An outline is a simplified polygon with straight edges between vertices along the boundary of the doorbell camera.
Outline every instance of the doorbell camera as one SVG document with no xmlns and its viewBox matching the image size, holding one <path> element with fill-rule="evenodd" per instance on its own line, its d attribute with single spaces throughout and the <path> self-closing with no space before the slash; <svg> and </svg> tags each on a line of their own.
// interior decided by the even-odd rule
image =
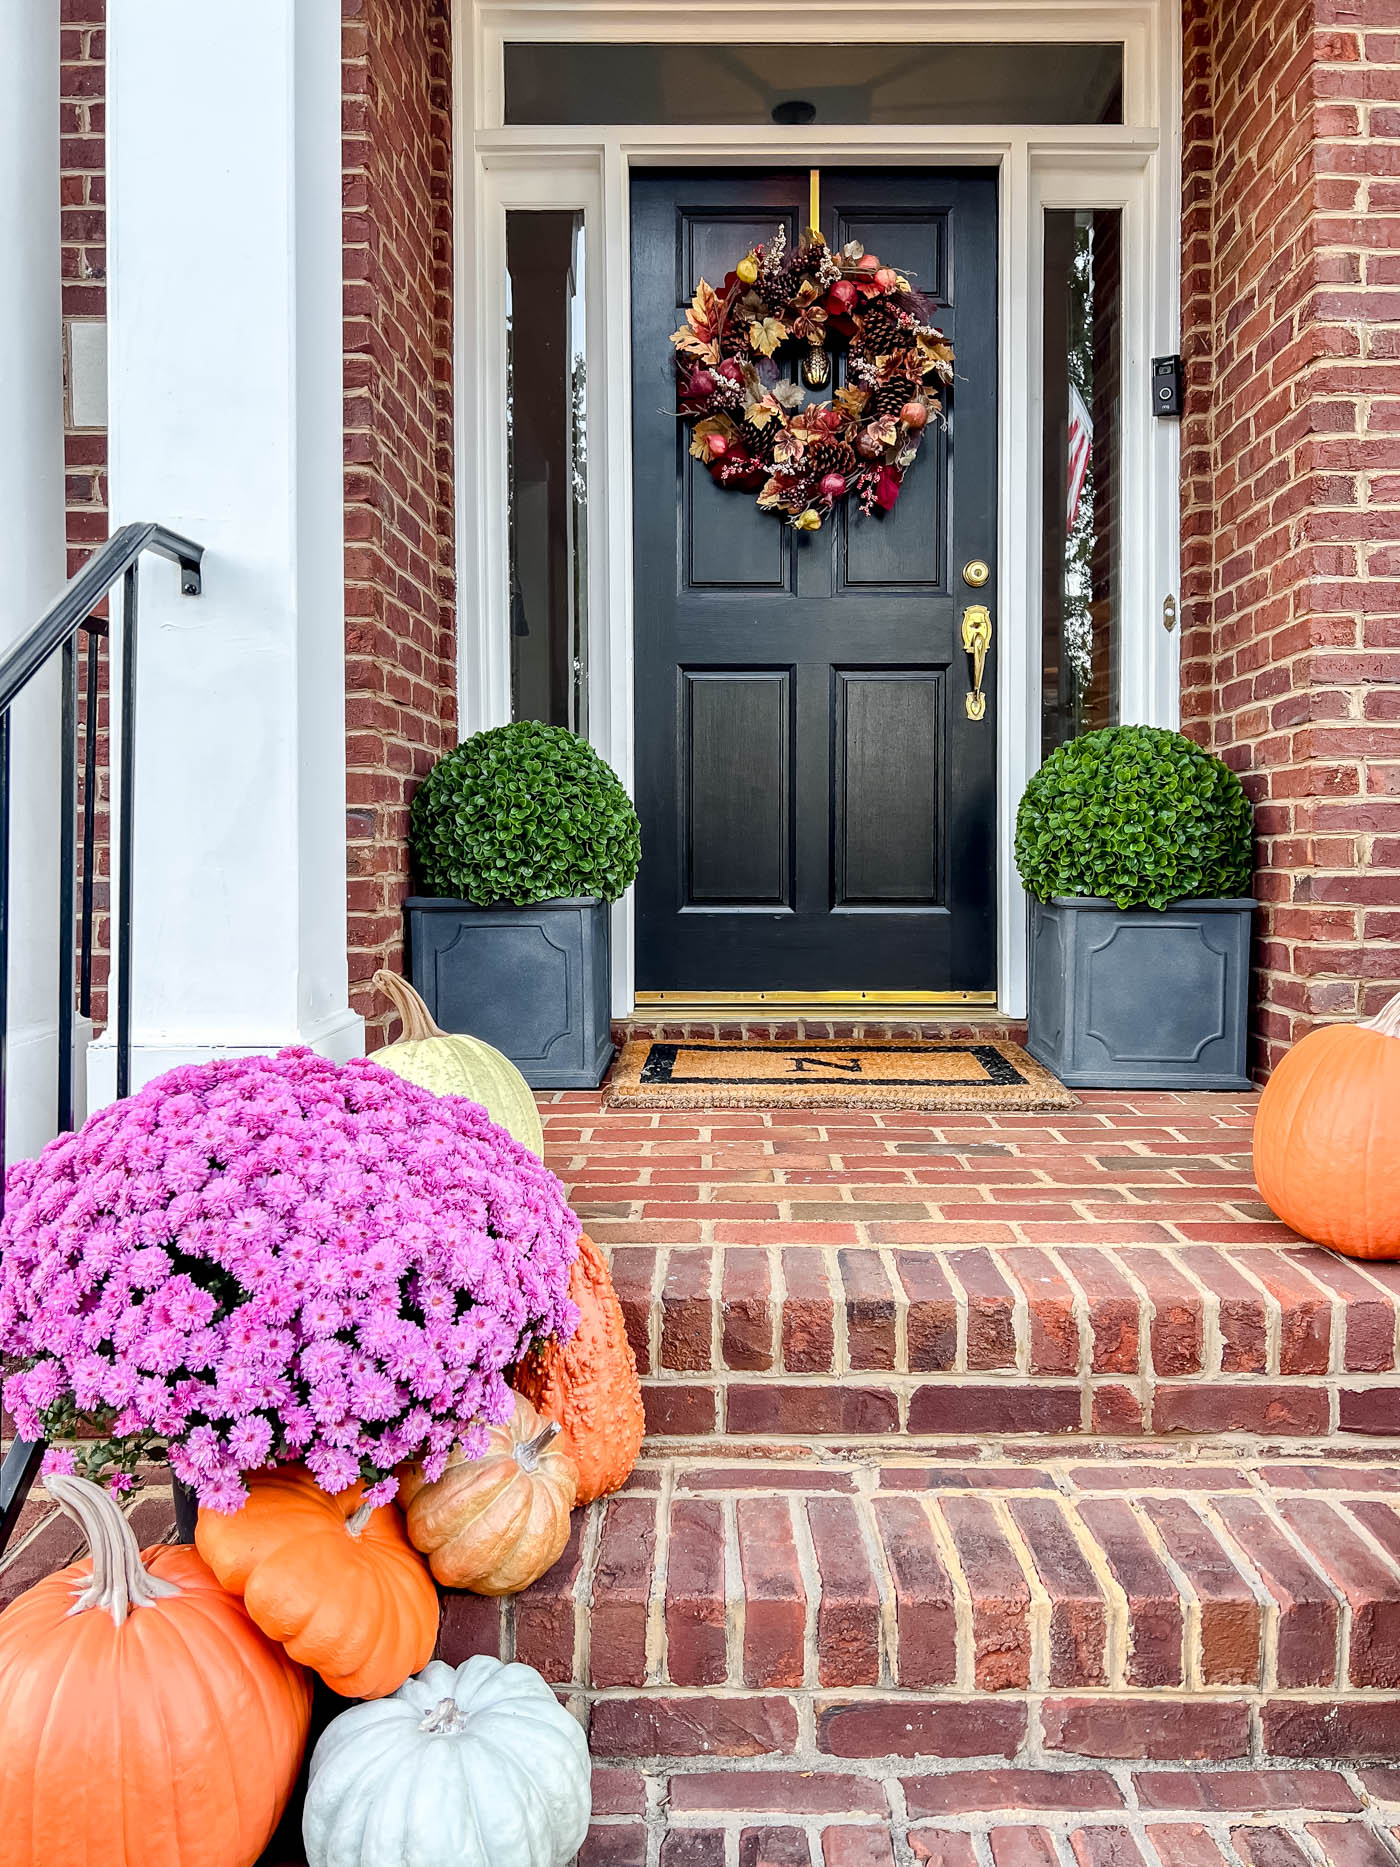
<svg viewBox="0 0 1400 1867">
<path fill-rule="evenodd" d="M 1179 417 L 1182 412 L 1183 385 L 1181 358 L 1179 354 L 1154 358 L 1152 362 L 1152 414 L 1158 417 Z"/>
</svg>

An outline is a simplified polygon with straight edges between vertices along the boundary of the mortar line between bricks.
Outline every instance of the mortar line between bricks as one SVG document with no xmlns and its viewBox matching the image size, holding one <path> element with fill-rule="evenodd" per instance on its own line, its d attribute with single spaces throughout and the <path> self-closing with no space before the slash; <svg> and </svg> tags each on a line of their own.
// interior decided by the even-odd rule
<svg viewBox="0 0 1400 1867">
<path fill-rule="evenodd" d="M 720 1501 L 724 1546 L 723 1590 L 724 1596 L 724 1622 L 726 1634 L 726 1656 L 725 1677 L 727 1686 L 744 1686 L 743 1654 L 746 1632 L 745 1596 L 737 1526 L 736 1497 L 726 1495 Z"/>
<path fill-rule="evenodd" d="M 1177 1588 L 1182 1610 L 1181 1647 L 1179 1658 L 1182 1683 L 1187 1690 L 1199 1692 L 1206 1690 L 1203 1616 L 1200 1598 L 1183 1567 L 1175 1558 L 1141 1500 L 1129 1498 L 1127 1502 L 1130 1513 L 1151 1548 Z"/>
<path fill-rule="evenodd" d="M 923 1494 L 919 1501 L 930 1524 L 940 1559 L 950 1578 L 954 1600 L 956 1647 L 955 1690 L 966 1693 L 975 1693 L 976 1643 L 974 1606 L 969 1582 L 963 1571 L 952 1530 L 938 1507 L 938 1499 L 931 1494 Z"/>
<path fill-rule="evenodd" d="M 1080 1513 L 1078 1496 L 1068 1496 L 1063 1507 L 1077 1545 L 1098 1582 L 1104 1598 L 1106 1613 L 1104 1672 L 1110 1690 L 1126 1689 L 1126 1679 L 1131 1643 L 1131 1608 L 1126 1589 L 1119 1584 L 1104 1549 Z"/>
<path fill-rule="evenodd" d="M 787 1297 L 787 1288 L 782 1262 L 782 1251 L 780 1245 L 764 1246 L 764 1259 L 767 1266 L 769 1294 L 769 1364 L 771 1372 L 776 1373 L 784 1369 L 783 1319 Z"/>
<path fill-rule="evenodd" d="M 1027 1541 L 1011 1513 L 1005 1498 L 993 1496 L 987 1500 L 998 1527 L 1006 1539 L 1021 1570 L 1030 1595 L 1027 1623 L 1030 1648 L 1028 1680 L 1031 1691 L 1050 1691 L 1052 1602 L 1049 1592 L 1041 1580 Z"/>
<path fill-rule="evenodd" d="M 1282 1304 L 1268 1289 L 1261 1277 L 1248 1265 L 1249 1252 L 1238 1253 L 1218 1246 L 1224 1259 L 1243 1276 L 1260 1295 L 1265 1324 L 1265 1357 L 1266 1371 L 1272 1375 L 1281 1373 L 1283 1354 L 1282 1332 L 1283 1326 Z"/>
<path fill-rule="evenodd" d="M 805 1499 L 791 1492 L 787 1498 L 790 1525 L 799 1573 L 804 1593 L 803 1616 L 803 1686 L 812 1690 L 819 1687 L 820 1658 L 818 1644 L 818 1619 L 822 1593 L 816 1550 L 807 1516 Z"/>
<path fill-rule="evenodd" d="M 1223 1335 L 1219 1294 L 1199 1276 L 1193 1274 L 1181 1254 L 1190 1246 L 1177 1242 L 1162 1248 L 1163 1257 L 1189 1285 L 1200 1292 L 1202 1297 L 1202 1331 L 1200 1379 L 1217 1378 L 1223 1374 Z"/>
<path fill-rule="evenodd" d="M 1352 1499 L 1335 1499 L 1335 1503 L 1342 1515 L 1342 1520 L 1360 1537 L 1396 1581 L 1400 1583 L 1400 1561 L 1383 1543 L 1369 1527 L 1356 1513 Z"/>
<path fill-rule="evenodd" d="M 908 1320 L 910 1304 L 907 1290 L 898 1272 L 894 1246 L 882 1246 L 877 1248 L 877 1257 L 891 1291 L 893 1300 L 894 1343 L 894 1372 L 906 1375 L 911 1374 L 908 1344 Z"/>
<path fill-rule="evenodd" d="M 574 1640 L 574 1678 L 581 1681 L 591 1679 L 591 1617 L 590 1608 L 601 1541 L 604 1510 L 587 1511 L 584 1532 L 581 1540 L 579 1573 L 575 1581 Z"/>
<path fill-rule="evenodd" d="M 664 1682 L 669 1677 L 669 1656 L 665 1615 L 666 1589 L 669 1573 L 672 1506 L 675 1494 L 675 1473 L 673 1464 L 667 1466 L 658 1489 L 656 1531 L 647 1612 L 645 1674 L 648 1685 Z"/>
<path fill-rule="evenodd" d="M 881 1685 L 893 1690 L 898 1685 L 897 1602 L 893 1577 L 883 1539 L 876 1523 L 871 1493 L 867 1491 L 855 1498 L 857 1520 L 876 1587 L 878 1602 L 877 1622 L 878 1660 L 877 1668 Z"/>
</svg>

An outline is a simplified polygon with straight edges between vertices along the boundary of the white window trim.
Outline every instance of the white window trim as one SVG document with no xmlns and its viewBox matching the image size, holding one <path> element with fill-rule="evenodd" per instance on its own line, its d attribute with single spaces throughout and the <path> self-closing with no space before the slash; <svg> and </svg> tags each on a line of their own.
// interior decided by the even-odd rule
<svg viewBox="0 0 1400 1867">
<path fill-rule="evenodd" d="M 1024 1016 L 1027 991 L 1027 912 L 1012 858 L 1015 806 L 1039 759 L 1043 210 L 1058 207 L 1121 208 L 1124 217 L 1123 470 L 1121 693 L 1124 722 L 1178 724 L 1178 641 L 1162 627 L 1164 598 L 1179 591 L 1178 424 L 1150 416 L 1149 358 L 1179 349 L 1180 105 L 1179 13 L 1169 0 L 1086 0 L 1080 5 L 923 0 L 871 9 L 814 2 L 803 12 L 804 31 L 832 41 L 1122 40 L 1126 51 L 1123 126 L 940 126 L 923 131 L 904 126 L 503 126 L 503 43 L 519 39 L 689 42 L 698 16 L 676 0 L 645 0 L 635 7 L 508 1 L 455 9 L 455 223 L 459 719 L 465 734 L 509 719 L 508 561 L 505 430 L 505 213 L 510 209 L 574 209 L 584 213 L 589 404 L 589 739 L 633 789 L 632 564 L 629 175 L 634 166 L 985 165 L 999 170 L 998 834 L 998 1008 Z M 704 14 L 707 33 L 725 43 L 783 43 L 793 31 L 789 8 L 722 4 Z M 626 1017 L 634 1006 L 634 931 L 630 896 L 613 909 L 613 1014 Z"/>
</svg>

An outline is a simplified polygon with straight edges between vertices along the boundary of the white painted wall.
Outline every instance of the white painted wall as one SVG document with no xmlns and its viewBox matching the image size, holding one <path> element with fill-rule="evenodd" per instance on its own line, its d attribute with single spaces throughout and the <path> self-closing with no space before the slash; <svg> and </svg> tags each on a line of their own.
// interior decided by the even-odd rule
<svg viewBox="0 0 1400 1867">
<path fill-rule="evenodd" d="M 135 1084 L 176 1062 L 303 1042 L 340 1058 L 363 1048 L 362 1021 L 348 1010 L 346 943 L 342 435 L 340 0 L 114 0 L 109 10 L 109 380 L 112 523 L 156 518 L 206 546 L 203 598 L 182 600 L 174 567 L 155 562 L 143 574 L 139 624 L 133 1019 Z M 93 1048 L 93 1104 L 111 1097 L 115 1061 L 107 1044 Z"/>
<path fill-rule="evenodd" d="M 0 581 L 0 649 L 7 650 L 33 627 L 65 582 L 62 347 L 59 194 L 59 0 L 0 0 L 0 504 L 4 533 L 4 569 Z M 13 708 L 10 886 L 12 907 L 6 1145 L 9 1156 L 35 1153 L 54 1132 L 56 1118 L 58 881 L 59 683 L 55 661 Z"/>
</svg>

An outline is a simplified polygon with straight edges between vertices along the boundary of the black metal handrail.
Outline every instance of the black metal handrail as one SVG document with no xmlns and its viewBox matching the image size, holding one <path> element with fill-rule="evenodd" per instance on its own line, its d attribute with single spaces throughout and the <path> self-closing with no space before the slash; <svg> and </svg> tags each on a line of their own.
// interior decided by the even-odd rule
<svg viewBox="0 0 1400 1867">
<path fill-rule="evenodd" d="M 117 1097 L 130 1093 L 131 1019 L 131 951 L 138 597 L 140 558 L 148 551 L 168 558 L 180 567 L 182 594 L 201 594 L 203 547 L 155 523 L 133 523 L 120 528 L 86 563 L 30 633 L 0 661 L 0 1215 L 4 1205 L 10 907 L 11 705 L 55 654 L 61 654 L 61 734 L 58 999 L 57 1131 L 70 1131 L 74 1125 L 75 946 L 80 952 L 75 1012 L 91 1016 L 100 640 L 108 625 L 95 612 L 118 581 L 122 581 L 118 847 L 120 852 L 114 930 Z M 41 1443 L 16 1440 L 0 1465 L 0 1552 L 5 1548 L 44 1452 Z M 77 820 L 79 698 L 77 637 L 87 634 L 83 764 L 82 859 L 78 865 Z"/>
</svg>

